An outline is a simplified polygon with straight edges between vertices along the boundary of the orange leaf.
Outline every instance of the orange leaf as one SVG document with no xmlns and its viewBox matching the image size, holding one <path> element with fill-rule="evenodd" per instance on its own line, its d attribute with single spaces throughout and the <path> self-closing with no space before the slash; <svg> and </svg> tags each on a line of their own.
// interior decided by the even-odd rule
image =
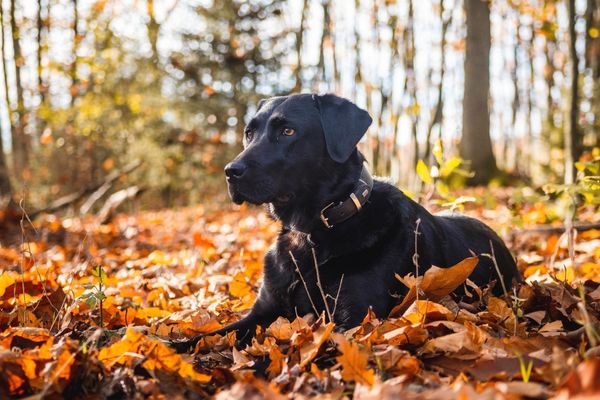
<svg viewBox="0 0 600 400">
<path fill-rule="evenodd" d="M 328 339 L 332 332 L 334 327 L 334 323 L 330 323 L 323 325 L 322 323 L 313 334 L 313 339 L 308 341 L 304 342 L 300 348 L 301 362 L 301 366 L 305 366 L 316 357 L 323 343 Z"/>
<path fill-rule="evenodd" d="M 420 300 L 414 302 L 406 311 L 402 317 L 414 324 L 423 322 L 424 321 L 430 322 L 436 320 L 452 320 L 454 316 L 452 312 L 442 305 L 426 300 Z"/>
<path fill-rule="evenodd" d="M 4 294 L 7 288 L 11 286 L 14 282 L 15 284 L 15 279 L 13 278 L 12 273 L 7 272 L 3 272 L 0 276 L 0 296 L 1 298 Z"/>
<path fill-rule="evenodd" d="M 245 274 L 241 272 L 239 272 L 234 276 L 233 281 L 229 285 L 229 291 L 232 296 L 239 298 L 241 298 L 250 294 L 252 290 L 252 288 L 247 281 Z"/>
<path fill-rule="evenodd" d="M 272 336 L 276 339 L 280 341 L 288 341 L 293 336 L 294 330 L 291 323 L 287 319 L 280 317 L 268 327 L 266 331 L 267 334 Z"/>
<path fill-rule="evenodd" d="M 357 343 L 350 342 L 343 338 L 339 344 L 339 349 L 342 353 L 342 355 L 335 358 L 342 365 L 342 378 L 347 381 L 354 381 L 369 385 L 374 384 L 374 372 L 372 369 L 368 369 L 368 355 L 365 351 L 361 351 Z"/>
<path fill-rule="evenodd" d="M 201 232 L 194 232 L 193 235 L 193 241 L 195 246 L 199 247 L 214 248 L 215 246 L 214 242 L 200 233 Z"/>
<path fill-rule="evenodd" d="M 286 357 L 280 350 L 277 346 L 272 346 L 269 352 L 269 357 L 271 361 L 268 368 L 267 367 L 267 372 L 270 378 L 272 378 L 280 374 L 284 366 Z"/>
<path fill-rule="evenodd" d="M 397 316 L 403 313 L 417 297 L 417 283 L 418 285 L 418 290 L 423 293 L 427 299 L 437 301 L 453 292 L 457 288 L 466 281 L 468 277 L 474 270 L 478 262 L 478 257 L 470 257 L 449 268 L 443 268 L 432 266 L 426 271 L 422 279 L 415 279 L 409 276 L 400 279 L 403 283 L 411 285 L 408 293 L 404 298 L 401 304 L 394 307 L 390 313 L 390 316 Z"/>
</svg>

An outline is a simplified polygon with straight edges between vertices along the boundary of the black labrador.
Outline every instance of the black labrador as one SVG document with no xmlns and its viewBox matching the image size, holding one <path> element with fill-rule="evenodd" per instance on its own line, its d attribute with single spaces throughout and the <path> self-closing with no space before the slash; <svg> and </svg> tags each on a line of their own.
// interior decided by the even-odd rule
<svg viewBox="0 0 600 400">
<path fill-rule="evenodd" d="M 505 245 L 495 232 L 478 220 L 460 215 L 433 215 L 389 183 L 372 179 L 363 165 L 364 157 L 355 147 L 373 120 L 368 113 L 347 100 L 333 95 L 294 94 L 260 101 L 256 114 L 244 130 L 244 150 L 224 168 L 230 196 L 235 203 L 267 204 L 273 217 L 281 222 L 282 228 L 276 242 L 267 253 L 264 260 L 264 282 L 253 308 L 245 318 L 216 332 L 220 334 L 236 330 L 241 341 L 252 338 L 257 325 L 267 326 L 280 316 L 291 319 L 298 315 L 328 311 L 333 314 L 336 326 L 343 329 L 357 326 L 371 306 L 377 316 L 385 317 L 407 290 L 394 276 L 415 273 L 413 257 L 417 248 L 419 270 L 421 274 L 432 265 L 447 268 L 474 254 L 491 253 L 490 242 L 506 287 L 510 287 L 513 279 L 520 279 L 514 259 Z M 470 279 L 478 285 L 484 285 L 499 278 L 491 258 L 481 257 Z M 180 352 L 196 344 L 200 336 L 185 342 L 173 343 Z M 495 292 L 502 293 L 501 285 L 496 285 Z M 415 235 L 417 220 L 419 234 Z"/>
</svg>

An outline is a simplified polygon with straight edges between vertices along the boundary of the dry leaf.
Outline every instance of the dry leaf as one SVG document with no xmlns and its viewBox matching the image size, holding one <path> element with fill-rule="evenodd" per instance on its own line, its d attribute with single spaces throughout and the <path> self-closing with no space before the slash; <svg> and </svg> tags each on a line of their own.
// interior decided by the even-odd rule
<svg viewBox="0 0 600 400">
<path fill-rule="evenodd" d="M 342 353 L 342 355 L 335 358 L 342 365 L 342 376 L 345 381 L 355 381 L 364 384 L 372 385 L 374 382 L 374 371 L 368 368 L 368 353 L 360 348 L 358 344 L 348 341 L 344 338 L 338 342 L 339 349 Z"/>
</svg>

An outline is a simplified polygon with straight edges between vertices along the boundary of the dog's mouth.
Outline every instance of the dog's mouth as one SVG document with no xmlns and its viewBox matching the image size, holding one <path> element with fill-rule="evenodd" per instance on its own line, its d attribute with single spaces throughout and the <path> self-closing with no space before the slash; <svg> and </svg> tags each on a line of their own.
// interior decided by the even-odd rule
<svg viewBox="0 0 600 400">
<path fill-rule="evenodd" d="M 241 204 L 245 202 L 256 205 L 272 203 L 278 206 L 282 206 L 287 204 L 292 201 L 296 196 L 292 193 L 285 193 L 276 195 L 270 194 L 268 189 L 267 191 L 264 187 L 258 191 L 255 187 L 244 187 L 247 185 L 242 185 L 228 181 L 228 189 L 231 200 L 236 204 Z"/>
</svg>

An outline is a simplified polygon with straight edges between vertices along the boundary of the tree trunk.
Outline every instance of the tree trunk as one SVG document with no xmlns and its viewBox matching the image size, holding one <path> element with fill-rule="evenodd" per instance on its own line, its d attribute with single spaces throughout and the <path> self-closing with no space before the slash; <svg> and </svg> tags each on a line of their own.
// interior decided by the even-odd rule
<svg viewBox="0 0 600 400">
<path fill-rule="evenodd" d="M 0 131 L 0 206 L 4 204 L 5 198 L 10 198 L 12 195 L 12 188 L 10 182 L 8 168 L 4 151 L 3 140 L 3 132 Z M 8 95 L 8 84 L 6 68 L 5 47 L 4 22 L 4 12 L 2 3 L 0 0 L 0 55 L 3 62 L 2 65 L 3 75 L 4 95 L 5 95 L 4 99 L 8 112 L 9 116 L 13 115 Z"/>
<path fill-rule="evenodd" d="M 453 16 L 450 12 L 448 19 L 444 19 L 445 8 L 444 7 L 444 0 L 440 0 L 440 11 L 439 15 L 441 24 L 440 53 L 440 63 L 439 67 L 440 71 L 440 79 L 437 88 L 437 98 L 436 103 L 428 129 L 423 159 L 427 163 L 429 163 L 431 154 L 432 134 L 433 128 L 437 125 L 439 126 L 440 138 L 441 140 L 441 133 L 443 118 L 443 110 L 444 106 L 443 97 L 443 83 L 445 75 L 445 65 L 446 53 L 445 49 L 446 45 L 446 35 Z"/>
<path fill-rule="evenodd" d="M 362 85 L 362 81 L 361 62 L 360 58 L 361 56 L 361 38 L 360 33 L 358 29 L 359 24 L 360 4 L 360 0 L 355 0 L 354 33 L 354 48 L 355 62 L 354 79 L 355 83 L 352 89 L 352 98 L 356 98 L 358 93 L 358 87 Z"/>
<path fill-rule="evenodd" d="M 10 183 L 8 167 L 6 161 L 5 152 L 4 154 L 3 137 L 1 130 L 0 133 L 0 207 L 4 204 L 5 199 L 12 197 L 12 188 Z M 9 116 L 10 114 L 10 104 L 9 104 L 6 75 L 6 63 L 3 63 L 3 72 L 5 95 L 5 101 L 9 110 Z M 4 61 L 4 29 L 0 29 L 0 53 L 2 57 Z M 0 4 L 0 27 L 3 27 L 3 11 L 1 1 Z"/>
<path fill-rule="evenodd" d="M 154 10 L 154 0 L 147 0 L 147 11 L 149 19 L 149 22 L 147 26 L 148 33 L 148 37 L 152 50 L 152 60 L 157 66 L 159 58 L 158 47 L 157 45 L 160 26 L 155 17 Z"/>
<path fill-rule="evenodd" d="M 302 54 L 303 40 L 305 28 L 306 17 L 308 6 L 308 0 L 303 0 L 303 5 L 302 7 L 300 25 L 298 30 L 296 33 L 296 45 L 297 63 L 294 71 L 295 81 L 294 92 L 299 92 L 302 88 Z"/>
<path fill-rule="evenodd" d="M 44 28 L 44 20 L 42 14 L 42 0 L 38 0 L 37 19 L 36 23 L 37 27 L 37 54 L 36 52 L 37 60 L 37 89 L 39 93 L 40 97 L 40 104 L 43 104 L 45 102 L 46 92 L 46 88 L 43 81 L 43 69 L 42 62 L 43 54 L 44 50 L 43 37 L 42 33 Z"/>
<path fill-rule="evenodd" d="M 69 75 L 71 79 L 71 86 L 70 90 L 71 100 L 71 105 L 73 104 L 80 90 L 79 86 L 79 82 L 77 76 L 77 71 L 78 61 L 77 51 L 80 40 L 80 34 L 78 30 L 78 22 L 79 18 L 78 9 L 78 0 L 72 0 L 73 14 L 73 24 L 72 28 L 73 34 L 73 43 L 72 47 L 73 57 L 73 61 L 70 66 L 69 71 Z"/>
<path fill-rule="evenodd" d="M 569 26 L 569 52 L 571 63 L 571 77 L 570 100 L 568 124 L 565 130 L 565 184 L 572 184 L 575 180 L 575 170 L 574 163 L 578 160 L 581 153 L 581 138 L 577 123 L 579 111 L 578 103 L 579 99 L 578 85 L 579 75 L 578 65 L 579 67 L 578 57 L 576 49 L 576 38 L 575 25 L 576 19 L 575 0 L 568 0 Z"/>
<path fill-rule="evenodd" d="M 0 134 L 0 205 L 4 204 L 4 199 L 8 197 L 9 199 L 12 195 L 12 189 L 10 181 L 9 176 L 6 160 L 3 147 L 3 142 Z"/>
<path fill-rule="evenodd" d="M 317 82 L 313 82 L 313 87 L 317 83 L 322 83 L 328 81 L 325 74 L 325 48 L 326 46 L 330 47 L 332 39 L 330 30 L 331 26 L 330 11 L 330 4 L 331 0 L 322 0 L 323 17 L 323 21 L 322 32 L 320 43 L 320 48 L 319 59 L 317 69 L 317 76 L 316 74 Z M 330 90 L 334 87 L 335 83 L 331 81 L 328 86 L 328 90 Z M 335 70 L 334 73 L 331 77 L 331 80 L 333 80 L 335 75 Z"/>
<path fill-rule="evenodd" d="M 415 21 L 413 0 L 409 0 L 408 5 L 408 20 L 404 38 L 406 49 L 405 62 L 405 66 L 407 78 L 407 88 L 410 99 L 409 104 L 409 114 L 411 121 L 411 131 L 413 143 L 414 166 L 415 168 L 420 158 L 420 150 L 418 138 L 419 113 L 420 113 L 417 96 L 417 83 L 415 65 L 415 55 L 416 51 L 415 40 Z"/>
<path fill-rule="evenodd" d="M 462 158 L 471 162 L 471 168 L 475 175 L 468 183 L 475 185 L 488 183 L 497 172 L 496 162 L 493 152 L 489 129 L 490 121 L 488 102 L 489 90 L 489 56 L 491 44 L 490 31 L 490 6 L 487 1 L 477 0 L 465 0 L 466 22 L 467 26 L 466 49 L 464 69 L 463 129 L 463 133 L 460 145 L 460 153 Z"/>
<path fill-rule="evenodd" d="M 585 67 L 587 71 L 587 75 L 593 79 L 593 85 L 591 94 L 588 99 L 592 107 L 593 120 L 588 129 L 592 134 L 588 137 L 592 140 L 586 143 L 592 147 L 597 146 L 600 142 L 600 82 L 600 37 L 598 33 L 600 30 L 600 0 L 587 0 L 586 19 L 585 52 Z"/>
<path fill-rule="evenodd" d="M 15 80 L 17 100 L 17 106 L 15 111 L 11 117 L 12 133 L 12 148 L 14 167 L 14 172 L 18 178 L 22 177 L 28 165 L 28 152 L 29 148 L 25 132 L 25 109 L 23 95 L 23 89 L 21 79 L 21 67 L 25 64 L 20 45 L 20 29 L 16 21 L 15 14 L 16 3 L 15 0 L 10 0 L 11 7 L 10 12 L 10 23 L 14 56 Z"/>
</svg>

